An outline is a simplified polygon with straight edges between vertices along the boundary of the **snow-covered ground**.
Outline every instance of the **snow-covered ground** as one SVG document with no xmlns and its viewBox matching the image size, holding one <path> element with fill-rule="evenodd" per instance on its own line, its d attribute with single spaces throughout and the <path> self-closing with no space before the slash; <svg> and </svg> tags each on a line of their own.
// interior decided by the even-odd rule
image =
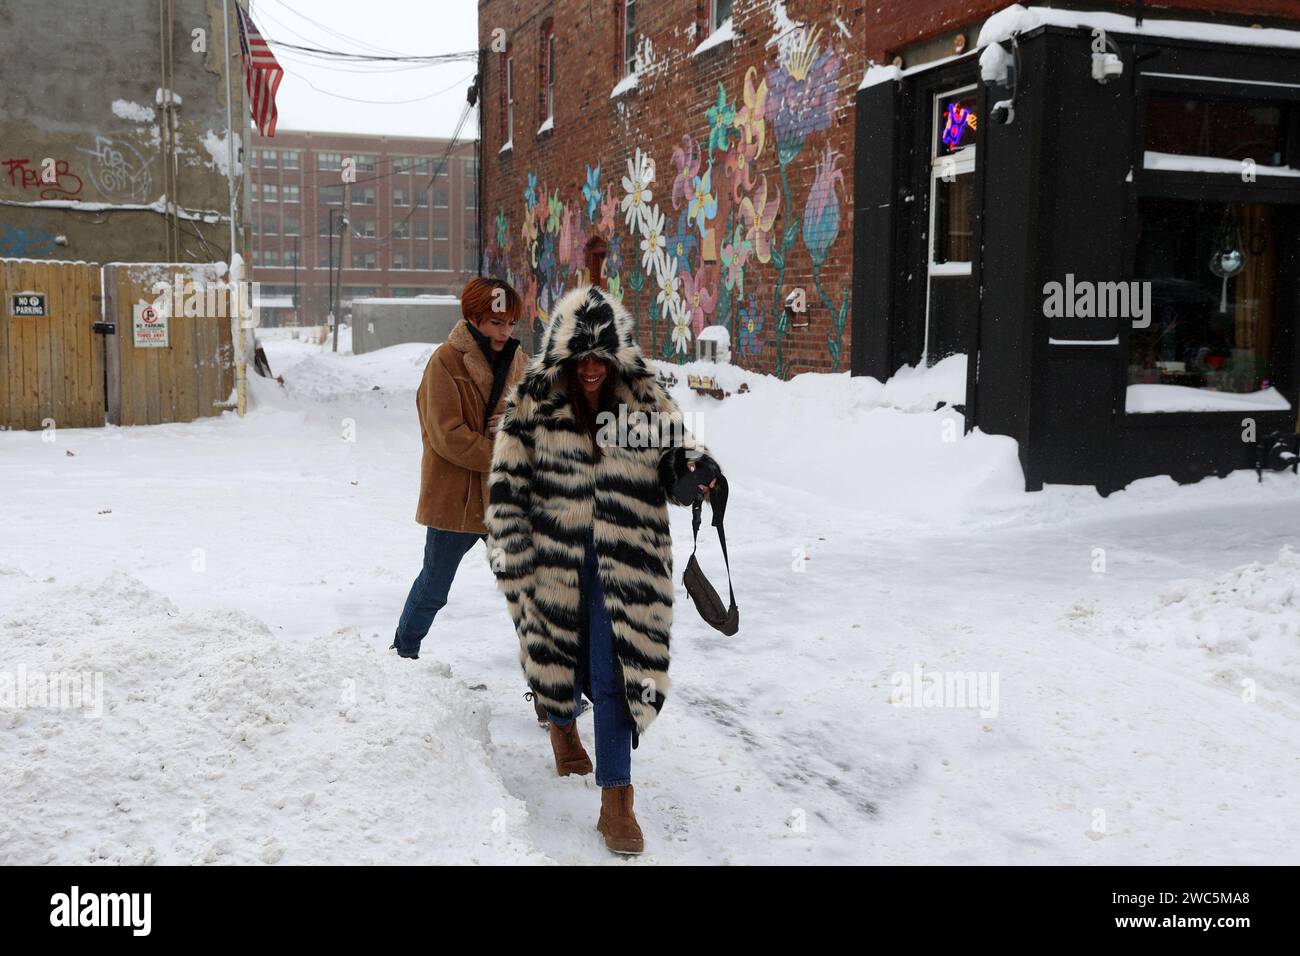
<svg viewBox="0 0 1300 956">
<path fill-rule="evenodd" d="M 1153 478 L 1103 500 L 1089 489 L 1059 488 L 1024 495 L 1012 441 L 962 430 L 961 416 L 939 402 L 961 400 L 961 358 L 883 383 L 841 375 L 803 375 L 786 384 L 727 368 L 723 403 L 677 387 L 732 481 L 727 530 L 743 627 L 729 639 L 703 625 L 678 582 L 672 697 L 634 757 L 638 815 L 648 839 L 644 863 L 1300 863 L 1295 784 L 1300 777 L 1300 556 L 1300 488 L 1293 476 L 1243 473 L 1186 487 Z M 420 449 L 413 394 L 432 346 L 406 345 L 356 357 L 270 334 L 264 344 L 286 388 L 255 378 L 251 414 L 173 426 L 0 433 L 0 706 L 24 683 L 29 706 L 0 709 L 0 862 L 247 863 L 612 862 L 594 829 L 600 799 L 591 778 L 555 778 L 546 734 L 531 719 L 510 622 L 479 547 L 470 554 L 417 662 L 397 659 L 386 646 L 421 556 L 423 532 L 413 521 Z M 103 687 L 98 708 L 53 707 L 29 699 L 53 673 Z M 690 548 L 689 512 L 673 510 L 678 579 Z M 705 530 L 700 557 L 717 585 L 726 588 L 716 539 Z"/>
</svg>

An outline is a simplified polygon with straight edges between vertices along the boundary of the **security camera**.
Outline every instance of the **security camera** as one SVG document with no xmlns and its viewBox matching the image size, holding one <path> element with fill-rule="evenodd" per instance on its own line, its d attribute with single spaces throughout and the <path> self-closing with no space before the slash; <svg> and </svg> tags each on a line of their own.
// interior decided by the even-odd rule
<svg viewBox="0 0 1300 956">
<path fill-rule="evenodd" d="M 992 122 L 1001 125 L 1008 125 L 1014 121 L 1014 106 L 1012 100 L 1008 99 L 1000 101 L 993 106 L 990 111 L 990 118 Z"/>
</svg>

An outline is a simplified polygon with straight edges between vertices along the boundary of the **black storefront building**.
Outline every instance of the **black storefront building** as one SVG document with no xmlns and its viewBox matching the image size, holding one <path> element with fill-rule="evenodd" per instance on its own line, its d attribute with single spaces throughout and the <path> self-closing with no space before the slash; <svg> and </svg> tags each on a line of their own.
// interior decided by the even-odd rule
<svg viewBox="0 0 1300 956">
<path fill-rule="evenodd" d="M 966 427 L 1017 438 L 1028 491 L 1050 483 L 1089 484 L 1105 495 L 1139 478 L 1166 474 L 1183 483 L 1256 466 L 1261 442 L 1267 464 L 1280 465 L 1296 438 L 1300 359 L 1300 30 L 1145 20 L 1111 14 L 1053 11 L 988 23 L 970 52 L 914 68 L 872 68 L 856 97 L 853 372 L 885 379 L 900 367 L 963 352 L 967 357 Z"/>
</svg>

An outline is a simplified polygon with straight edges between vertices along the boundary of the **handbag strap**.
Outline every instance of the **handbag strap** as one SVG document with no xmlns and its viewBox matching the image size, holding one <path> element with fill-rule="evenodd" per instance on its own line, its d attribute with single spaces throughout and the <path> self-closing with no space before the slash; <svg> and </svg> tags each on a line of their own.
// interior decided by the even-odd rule
<svg viewBox="0 0 1300 956">
<path fill-rule="evenodd" d="M 710 492 L 708 497 L 712 514 L 712 525 L 716 528 L 727 572 L 729 591 L 729 608 L 735 608 L 734 590 L 732 583 L 723 522 L 729 490 L 726 478 L 721 475 L 717 475 L 717 484 Z M 703 496 L 696 499 L 692 507 L 693 551 L 691 556 L 694 557 L 698 546 L 698 533 L 701 523 Z"/>
</svg>

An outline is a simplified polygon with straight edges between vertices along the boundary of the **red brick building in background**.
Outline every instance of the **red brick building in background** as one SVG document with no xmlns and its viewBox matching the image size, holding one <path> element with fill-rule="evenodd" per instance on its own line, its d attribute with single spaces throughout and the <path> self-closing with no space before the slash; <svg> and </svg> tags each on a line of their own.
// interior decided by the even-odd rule
<svg viewBox="0 0 1300 956">
<path fill-rule="evenodd" d="M 733 363 L 785 377 L 808 370 L 847 370 L 850 356 L 854 241 L 854 97 L 869 65 L 895 63 L 908 69 L 973 50 L 982 22 L 1008 4 L 1002 0 L 887 0 L 870 4 L 843 0 L 599 0 L 480 0 L 480 47 L 488 50 L 483 101 L 484 272 L 508 278 L 523 293 L 529 320 L 540 324 L 560 291 L 586 279 L 580 250 L 588 237 L 599 234 L 611 245 L 604 277 L 636 317 L 642 345 L 652 357 L 690 359 L 701 331 L 719 325 L 731 343 Z M 1294 17 L 1295 0 L 1150 0 L 1140 6 L 1153 17 L 1191 10 L 1199 20 Z M 1069 3 L 1048 5 L 1133 12 L 1138 3 Z M 791 296 L 807 303 L 803 313 L 786 311 Z"/>
<path fill-rule="evenodd" d="M 329 308 L 330 212 L 334 211 L 333 253 L 343 306 L 335 310 L 346 317 L 351 299 L 369 296 L 409 297 L 424 294 L 459 294 L 465 282 L 477 272 L 477 174 L 474 141 L 452 144 L 447 139 L 281 131 L 273 139 L 254 134 L 246 165 L 250 181 L 250 263 L 254 280 L 261 284 L 262 325 L 324 325 Z M 356 179 L 344 189 L 341 168 L 346 157 L 352 158 Z M 346 207 L 348 229 L 340 222 Z"/>
</svg>

